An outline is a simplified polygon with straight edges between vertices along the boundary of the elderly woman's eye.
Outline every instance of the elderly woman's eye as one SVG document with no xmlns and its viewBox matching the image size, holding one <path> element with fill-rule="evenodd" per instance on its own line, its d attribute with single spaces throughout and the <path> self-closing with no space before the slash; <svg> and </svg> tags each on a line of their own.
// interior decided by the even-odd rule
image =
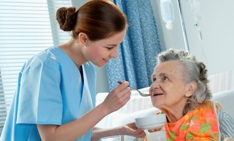
<svg viewBox="0 0 234 141">
<path fill-rule="evenodd" d="M 161 79 L 163 81 L 167 80 L 169 78 L 166 76 L 162 76 Z"/>
<path fill-rule="evenodd" d="M 152 78 L 152 82 L 155 82 L 156 80 L 156 78 Z"/>
</svg>

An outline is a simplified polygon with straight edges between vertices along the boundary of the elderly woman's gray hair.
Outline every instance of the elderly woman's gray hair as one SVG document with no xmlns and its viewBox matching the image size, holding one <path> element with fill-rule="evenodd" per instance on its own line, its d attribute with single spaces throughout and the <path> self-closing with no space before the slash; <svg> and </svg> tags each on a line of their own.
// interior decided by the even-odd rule
<svg viewBox="0 0 234 141">
<path fill-rule="evenodd" d="M 191 110 L 195 109 L 197 107 L 201 104 L 206 102 L 210 100 L 212 96 L 208 85 L 207 72 L 206 66 L 201 62 L 196 60 L 195 56 L 192 55 L 187 52 L 179 50 L 174 49 L 170 49 L 168 50 L 163 52 L 159 54 L 157 58 L 157 62 L 160 63 L 168 61 L 177 61 L 181 62 L 181 63 L 184 68 L 182 70 L 185 72 L 181 72 L 184 74 L 184 81 L 187 83 L 194 81 L 197 82 L 197 87 L 194 93 L 188 100 L 186 106 L 185 104 L 184 113 L 185 114 Z"/>
</svg>

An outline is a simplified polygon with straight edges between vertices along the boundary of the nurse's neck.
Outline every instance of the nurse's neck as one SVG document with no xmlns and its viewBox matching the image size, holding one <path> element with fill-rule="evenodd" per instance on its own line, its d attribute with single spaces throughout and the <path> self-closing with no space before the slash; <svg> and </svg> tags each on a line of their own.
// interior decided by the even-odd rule
<svg viewBox="0 0 234 141">
<path fill-rule="evenodd" d="M 85 46 L 80 45 L 75 39 L 72 39 L 64 44 L 57 46 L 61 49 L 71 58 L 79 70 L 82 70 L 79 68 L 81 68 L 80 66 L 85 63 L 89 61 L 87 60 L 82 52 L 82 50 Z"/>
</svg>

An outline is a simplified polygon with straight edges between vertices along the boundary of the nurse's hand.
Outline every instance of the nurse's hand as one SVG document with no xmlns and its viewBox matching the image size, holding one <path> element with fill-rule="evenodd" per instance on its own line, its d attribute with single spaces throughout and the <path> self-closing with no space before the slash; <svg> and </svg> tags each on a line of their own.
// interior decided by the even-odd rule
<svg viewBox="0 0 234 141">
<path fill-rule="evenodd" d="M 129 83 L 127 81 L 123 81 L 123 82 L 116 87 L 116 88 L 111 91 L 103 102 L 102 104 L 104 104 L 107 111 L 109 113 L 113 112 L 119 109 L 127 103 L 130 99 L 131 94 L 131 90 L 129 86 Z"/>
<path fill-rule="evenodd" d="M 130 123 L 122 127 L 122 135 L 126 135 L 133 136 L 137 138 L 144 138 L 146 135 L 146 133 L 145 133 L 143 128 L 139 128 L 139 130 L 136 126 L 135 123 Z"/>
</svg>

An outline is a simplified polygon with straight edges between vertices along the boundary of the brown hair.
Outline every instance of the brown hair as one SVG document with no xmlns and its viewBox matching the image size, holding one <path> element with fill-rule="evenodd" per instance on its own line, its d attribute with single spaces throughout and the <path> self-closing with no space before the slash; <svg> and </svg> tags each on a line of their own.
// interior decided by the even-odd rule
<svg viewBox="0 0 234 141">
<path fill-rule="evenodd" d="M 91 41 L 94 41 L 106 38 L 111 36 L 116 33 L 120 32 L 127 28 L 127 19 L 124 13 L 113 3 L 108 0 L 90 0 L 90 1 L 86 3 L 82 6 L 76 11 L 76 7 L 72 7 L 66 8 L 67 7 L 62 7 L 57 10 L 56 17 L 61 29 L 65 31 L 72 31 L 72 37 L 76 39 L 78 35 L 78 34 L 82 32 L 86 34 Z"/>
</svg>

